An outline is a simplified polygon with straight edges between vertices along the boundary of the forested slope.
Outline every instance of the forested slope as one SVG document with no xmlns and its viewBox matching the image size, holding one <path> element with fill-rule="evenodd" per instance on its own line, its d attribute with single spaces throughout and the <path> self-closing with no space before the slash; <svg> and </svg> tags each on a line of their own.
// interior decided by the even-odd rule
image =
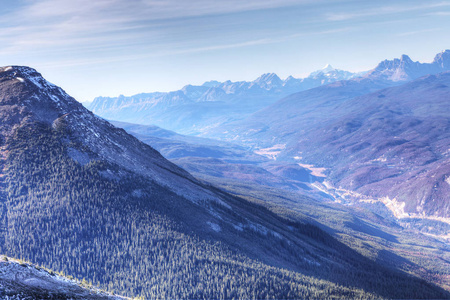
<svg viewBox="0 0 450 300">
<path fill-rule="evenodd" d="M 395 270 L 384 268 L 347 247 L 314 225 L 286 220 L 264 208 L 199 182 L 187 172 L 167 161 L 155 150 L 93 115 L 60 89 L 48 83 L 33 69 L 22 67 L 8 67 L 0 71 L 0 97 L 2 173 L 1 222 L 2 226 L 0 252 L 9 256 L 21 258 L 92 282 L 110 291 L 129 296 L 142 296 L 146 298 L 339 298 L 448 298 L 448 293 L 430 284 Z"/>
</svg>

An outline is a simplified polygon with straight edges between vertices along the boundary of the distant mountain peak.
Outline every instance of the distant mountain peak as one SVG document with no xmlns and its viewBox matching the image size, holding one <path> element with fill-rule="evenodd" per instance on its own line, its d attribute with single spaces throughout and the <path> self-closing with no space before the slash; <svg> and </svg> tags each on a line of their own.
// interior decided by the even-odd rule
<svg viewBox="0 0 450 300">
<path fill-rule="evenodd" d="M 263 74 L 254 81 L 255 84 L 257 84 L 262 87 L 269 88 L 281 86 L 283 83 L 283 81 L 274 73 L 266 73 L 264 74 Z"/>
<path fill-rule="evenodd" d="M 287 81 L 295 79 L 292 75 L 290 75 L 284 80 Z"/>
<path fill-rule="evenodd" d="M 319 80 L 324 80 L 324 82 L 328 82 L 330 83 L 333 81 L 343 80 L 347 80 L 353 78 L 357 74 L 346 71 L 337 69 L 336 69 L 329 64 L 328 63 L 325 67 L 319 70 L 313 72 L 306 78 Z"/>
<path fill-rule="evenodd" d="M 186 96 L 189 99 L 194 100 L 200 98 L 210 87 L 202 85 L 203 86 L 198 86 L 190 85 L 191 84 L 184 86 L 181 90 L 182 94 Z M 169 92 L 169 94 L 173 95 L 172 92 Z"/>
<path fill-rule="evenodd" d="M 412 62 L 413 62 L 409 56 L 405 54 L 403 54 L 400 59 L 400 61 L 405 62 L 409 62 L 407 63 Z"/>
<path fill-rule="evenodd" d="M 438 58 L 442 57 L 446 57 L 450 56 L 450 50 L 448 49 L 446 50 L 442 50 L 440 53 L 436 54 L 435 59 Z"/>
<path fill-rule="evenodd" d="M 442 68 L 447 70 L 450 69 L 450 50 L 443 50 L 442 52 L 437 54 L 434 59 L 433 62 L 433 63 L 438 65 Z"/>
<path fill-rule="evenodd" d="M 272 73 L 265 73 L 263 74 L 254 81 L 258 81 L 257 82 L 263 81 L 267 82 L 271 81 L 275 79 L 275 80 L 280 79 L 277 75 L 278 74 Z"/>
<path fill-rule="evenodd" d="M 413 61 L 408 55 L 403 54 L 400 58 L 396 58 L 392 60 L 385 60 L 379 63 L 376 68 L 369 72 L 366 76 L 367 77 L 388 80 L 393 82 L 402 81 L 407 81 L 419 78 L 428 74 L 435 74 L 450 70 L 450 50 L 446 50 L 436 55 L 432 63 L 421 63 L 417 61 Z"/>
<path fill-rule="evenodd" d="M 322 72 L 326 73 L 331 71 L 335 70 L 330 64 L 326 64 L 324 68 L 323 67 Z"/>
<path fill-rule="evenodd" d="M 410 71 L 411 67 L 414 63 L 408 56 L 402 55 L 400 59 L 396 58 L 392 60 L 385 60 L 379 63 L 375 69 L 368 74 L 369 77 L 383 78 L 393 82 L 402 81 L 407 81 L 410 77 L 416 78 L 416 76 L 409 73 L 413 73 Z"/>
<path fill-rule="evenodd" d="M 209 87 L 215 87 L 221 84 L 221 82 L 214 80 L 209 80 L 211 81 L 207 81 L 202 84 L 202 86 Z"/>
</svg>

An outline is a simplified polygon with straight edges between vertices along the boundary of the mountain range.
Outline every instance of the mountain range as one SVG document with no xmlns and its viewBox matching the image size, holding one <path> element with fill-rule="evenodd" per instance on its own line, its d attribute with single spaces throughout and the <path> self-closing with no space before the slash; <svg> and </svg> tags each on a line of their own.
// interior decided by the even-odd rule
<svg viewBox="0 0 450 300">
<path fill-rule="evenodd" d="M 314 72 L 308 77 L 301 79 L 297 79 L 291 76 L 282 81 L 275 73 L 264 74 L 255 80 L 250 82 L 245 81 L 235 82 L 227 81 L 223 82 L 211 81 L 199 86 L 187 85 L 180 90 L 166 93 L 148 93 L 140 94 L 129 97 L 122 96 L 116 97 L 97 97 L 88 107 L 91 111 L 100 116 L 107 119 L 147 125 L 155 125 L 184 134 L 199 134 L 203 132 L 229 122 L 242 119 L 283 97 L 293 93 L 337 81 L 359 76 L 363 73 L 353 73 L 332 68 L 328 64 L 324 69 Z"/>
<path fill-rule="evenodd" d="M 450 70 L 450 53 L 449 49 L 437 54 L 431 63 L 421 63 L 412 61 L 410 57 L 406 55 L 402 55 L 398 60 L 398 58 L 391 60 L 385 60 L 379 64 L 376 68 L 368 72 L 365 76 L 367 77 L 388 80 L 396 82 L 403 82 L 412 80 L 427 75 L 440 73 L 441 72 Z"/>
</svg>

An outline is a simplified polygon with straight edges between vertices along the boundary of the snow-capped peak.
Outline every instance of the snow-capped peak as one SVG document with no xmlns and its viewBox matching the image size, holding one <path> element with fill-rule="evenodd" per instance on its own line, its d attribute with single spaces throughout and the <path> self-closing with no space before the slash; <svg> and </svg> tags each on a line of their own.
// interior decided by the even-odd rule
<svg viewBox="0 0 450 300">
<path fill-rule="evenodd" d="M 327 73 L 331 71 L 332 71 L 336 70 L 329 64 L 327 64 L 321 71 L 325 73 Z"/>
<path fill-rule="evenodd" d="M 340 80 L 346 80 L 352 78 L 356 76 L 356 74 L 350 72 L 337 69 L 336 69 L 329 64 L 328 63 L 325 67 L 319 70 L 312 72 L 308 77 L 309 79 L 320 80 L 325 80 L 322 82 L 328 82 Z M 327 80 L 330 79 L 331 81 Z"/>
<path fill-rule="evenodd" d="M 209 80 L 211 81 L 207 81 L 202 84 L 202 86 L 209 87 L 215 87 L 221 84 L 221 82 L 214 80 Z"/>
<path fill-rule="evenodd" d="M 283 81 L 274 73 L 265 73 L 255 80 L 254 83 L 262 87 L 267 88 L 277 87 L 282 85 L 283 83 Z"/>
<path fill-rule="evenodd" d="M 9 77 L 7 78 L 16 79 L 22 83 L 27 80 L 39 88 L 51 88 L 56 87 L 44 79 L 41 74 L 34 69 L 29 67 L 23 66 L 8 66 L 0 68 L 0 73 L 7 73 L 3 75 Z"/>
<path fill-rule="evenodd" d="M 269 83 L 275 80 L 280 80 L 280 78 L 274 73 L 267 73 L 263 74 L 254 81 L 257 82 L 264 82 Z"/>
<path fill-rule="evenodd" d="M 407 55 L 405 54 L 403 54 L 400 59 L 400 61 L 407 63 L 412 62 L 411 58 Z"/>
<path fill-rule="evenodd" d="M 445 50 L 436 55 L 433 61 L 433 63 L 438 65 L 438 66 L 444 70 L 446 70 L 450 69 L 450 50 Z"/>
<path fill-rule="evenodd" d="M 450 70 L 450 50 L 445 50 L 435 56 L 433 63 L 421 63 L 417 61 L 413 61 L 409 56 L 403 54 L 400 58 L 396 58 L 392 60 L 385 60 L 379 63 L 376 68 L 369 72 L 366 77 L 387 79 L 394 82 L 401 81 L 408 81 L 429 74 L 436 74 L 441 72 Z"/>
<path fill-rule="evenodd" d="M 10 101 L 14 100 L 14 104 L 28 107 L 36 112 L 35 115 L 40 121 L 51 122 L 56 118 L 73 111 L 77 111 L 81 109 L 81 104 L 67 94 L 60 88 L 44 79 L 41 74 L 32 68 L 24 66 L 9 66 L 0 68 L 0 78 L 4 79 L 1 85 L 6 89 L 14 87 L 14 93 L 20 94 L 23 97 L 6 97 L 3 101 Z"/>
</svg>

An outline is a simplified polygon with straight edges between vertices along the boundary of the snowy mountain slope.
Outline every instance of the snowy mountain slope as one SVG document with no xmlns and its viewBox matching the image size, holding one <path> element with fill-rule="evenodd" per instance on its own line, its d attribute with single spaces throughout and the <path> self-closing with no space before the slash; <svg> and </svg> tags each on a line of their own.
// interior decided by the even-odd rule
<svg viewBox="0 0 450 300">
<path fill-rule="evenodd" d="M 75 281 L 33 265 L 28 263 L 25 263 L 3 256 L 0 262 L 0 299 L 13 299 L 17 300 L 36 299 L 104 299 L 119 300 L 128 298 L 111 295 L 92 287 L 83 286 L 81 282 Z"/>
</svg>

